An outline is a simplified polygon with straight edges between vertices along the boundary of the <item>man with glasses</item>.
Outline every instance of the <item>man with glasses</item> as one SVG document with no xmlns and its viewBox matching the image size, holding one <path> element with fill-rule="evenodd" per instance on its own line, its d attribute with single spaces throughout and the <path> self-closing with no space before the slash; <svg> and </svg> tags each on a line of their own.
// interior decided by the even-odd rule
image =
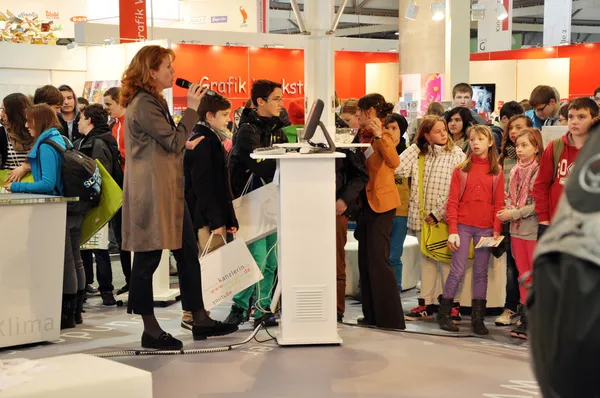
<svg viewBox="0 0 600 398">
<path fill-rule="evenodd" d="M 529 102 L 538 118 L 544 121 L 543 126 L 559 126 L 560 124 L 559 117 L 560 119 L 560 97 L 558 91 L 550 86 L 542 85 L 538 86 L 532 91 Z"/>
<path fill-rule="evenodd" d="M 256 108 L 245 108 L 240 119 L 239 129 L 235 138 L 230 155 L 229 169 L 231 190 L 235 198 L 247 193 L 273 181 L 276 168 L 276 160 L 255 160 L 250 158 L 250 154 L 257 148 L 269 147 L 276 143 L 286 143 L 287 139 L 282 130 L 283 124 L 280 117 L 283 101 L 281 84 L 267 80 L 259 80 L 254 83 L 251 91 L 252 103 Z M 249 319 L 250 303 L 256 289 L 256 308 L 254 314 L 255 326 L 263 322 L 268 326 L 276 326 L 276 321 L 270 309 L 275 273 L 277 266 L 277 252 L 275 248 L 278 234 L 274 233 L 247 246 L 262 271 L 264 278 L 256 285 L 250 287 L 234 296 L 231 311 L 225 322 L 238 325 Z"/>
</svg>

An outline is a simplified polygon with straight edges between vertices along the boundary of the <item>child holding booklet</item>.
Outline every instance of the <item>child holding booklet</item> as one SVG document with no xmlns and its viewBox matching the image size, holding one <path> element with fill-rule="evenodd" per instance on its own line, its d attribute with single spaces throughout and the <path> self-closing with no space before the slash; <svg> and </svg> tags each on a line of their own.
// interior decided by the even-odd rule
<svg viewBox="0 0 600 398">
<path fill-rule="evenodd" d="M 544 150 L 540 133 L 535 129 L 524 129 L 516 136 L 516 149 L 518 162 L 510 174 L 508 207 L 499 212 L 497 216 L 503 222 L 510 222 L 510 228 L 512 252 L 521 279 L 533 268 L 533 255 L 537 240 L 538 217 L 535 211 L 535 203 L 533 195 L 533 189 L 537 176 L 542 155 Z M 527 339 L 527 316 L 523 310 L 520 316 L 520 324 L 515 330 L 511 331 L 511 336 L 520 338 Z M 521 305 L 525 306 L 528 289 L 523 281 L 520 285 L 520 295 Z"/>
<path fill-rule="evenodd" d="M 495 215 L 504 207 L 503 179 L 501 177 L 501 168 L 498 163 L 493 134 L 488 126 L 476 125 L 468 129 L 469 148 L 467 159 L 454 170 L 451 182 L 447 210 L 447 220 L 449 228 L 448 246 L 453 252 L 450 273 L 444 287 L 438 315 L 438 324 L 442 330 L 456 332 L 460 329 L 450 319 L 453 302 L 465 274 L 472 239 L 477 246 L 481 238 L 490 237 L 499 238 L 501 230 L 501 223 Z M 476 249 L 473 266 L 472 327 L 475 334 L 484 335 L 489 333 L 484 324 L 488 277 L 488 265 L 491 252 L 490 248 Z"/>
</svg>

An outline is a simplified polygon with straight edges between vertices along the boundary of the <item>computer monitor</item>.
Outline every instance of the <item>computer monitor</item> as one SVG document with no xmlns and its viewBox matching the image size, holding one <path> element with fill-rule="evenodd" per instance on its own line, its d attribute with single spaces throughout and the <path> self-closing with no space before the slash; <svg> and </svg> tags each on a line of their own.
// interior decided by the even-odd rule
<svg viewBox="0 0 600 398">
<path fill-rule="evenodd" d="M 320 152 L 334 152 L 336 148 L 334 143 L 325 126 L 320 120 L 324 109 L 324 102 L 318 98 L 312 105 L 304 131 L 304 139 L 312 146 L 322 149 Z M 328 147 L 323 144 L 316 144 L 311 141 L 315 134 L 317 127 L 321 127 L 324 136 L 327 142 Z"/>
<path fill-rule="evenodd" d="M 472 84 L 473 93 L 473 97 L 472 99 L 475 103 L 475 108 L 478 113 L 492 113 L 495 109 L 495 104 L 496 84 Z"/>
</svg>

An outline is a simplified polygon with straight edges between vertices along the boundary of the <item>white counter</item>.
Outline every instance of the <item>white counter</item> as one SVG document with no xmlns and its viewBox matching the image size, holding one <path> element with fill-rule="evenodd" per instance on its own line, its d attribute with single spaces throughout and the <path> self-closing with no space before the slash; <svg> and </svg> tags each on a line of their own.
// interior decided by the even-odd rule
<svg viewBox="0 0 600 398">
<path fill-rule="evenodd" d="M 60 316 L 63 278 L 66 217 L 66 202 L 71 200 L 65 198 L 41 195 L 23 194 L 0 194 L 0 254 L 0 340 L 0 347 L 4 347 L 58 340 L 60 333 Z"/>
</svg>

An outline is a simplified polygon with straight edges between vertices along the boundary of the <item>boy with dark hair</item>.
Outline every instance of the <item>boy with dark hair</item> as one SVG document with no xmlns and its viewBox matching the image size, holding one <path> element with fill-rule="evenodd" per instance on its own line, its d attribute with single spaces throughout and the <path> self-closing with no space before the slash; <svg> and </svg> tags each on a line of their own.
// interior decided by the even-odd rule
<svg viewBox="0 0 600 398">
<path fill-rule="evenodd" d="M 45 103 L 51 107 L 58 115 L 61 110 L 61 107 L 64 101 L 63 97 L 61 93 L 55 86 L 50 85 L 46 85 L 36 89 L 33 99 L 34 105 L 41 104 Z"/>
<path fill-rule="evenodd" d="M 122 186 L 123 178 L 123 173 L 118 160 L 119 153 L 116 140 L 112 135 L 108 124 L 108 114 L 101 104 L 93 104 L 84 108 L 78 121 L 78 131 L 81 131 L 81 138 L 74 143 L 75 148 L 92 159 L 97 159 L 111 176 Z M 94 280 L 93 265 L 93 256 L 96 260 L 98 285 L 104 306 L 113 306 L 117 304 L 113 294 L 114 288 L 112 284 L 113 280 L 111 263 L 108 248 L 97 248 L 85 250 L 80 250 L 86 275 L 86 290 L 89 290 Z M 78 306 L 82 306 L 85 297 L 82 293 L 78 293 Z"/>
<path fill-rule="evenodd" d="M 78 97 L 77 100 L 77 107 L 80 113 L 86 106 L 90 105 L 89 101 L 85 98 L 81 97 Z"/>
<path fill-rule="evenodd" d="M 515 101 L 511 101 L 504 104 L 500 110 L 499 123 L 497 126 L 493 126 L 492 129 L 494 136 L 497 152 L 500 153 L 501 149 L 503 134 L 506 129 L 508 122 L 512 117 L 516 115 L 520 115 L 524 113 L 523 107 L 519 103 Z"/>
<path fill-rule="evenodd" d="M 454 107 L 464 107 L 470 109 L 474 119 L 477 124 L 487 124 L 486 120 L 477 113 L 471 109 L 472 104 L 473 90 L 470 84 L 466 83 L 460 83 L 455 85 L 453 89 L 453 97 Z"/>
<path fill-rule="evenodd" d="M 228 184 L 228 177 L 226 159 L 226 152 L 223 144 L 229 137 L 224 133 L 230 120 L 231 104 L 228 99 L 209 89 L 201 100 L 198 112 L 200 121 L 195 127 L 189 141 L 193 141 L 201 137 L 205 138 L 192 150 L 186 150 L 184 156 L 184 168 L 185 198 L 197 235 L 200 253 L 213 251 L 224 244 L 228 233 L 235 233 L 239 227 L 232 203 L 231 193 Z M 184 311 L 181 326 L 186 329 L 193 330 L 193 318 L 191 312 Z M 206 247 L 210 240 L 210 247 Z M 210 236 L 214 235 L 211 241 Z"/>
<path fill-rule="evenodd" d="M 247 192 L 243 192 L 245 187 L 249 187 L 248 192 L 260 187 L 273 181 L 276 168 L 276 160 L 255 160 L 250 158 L 250 154 L 258 148 L 271 146 L 276 143 L 284 143 L 288 141 L 282 130 L 283 124 L 279 117 L 282 108 L 283 100 L 282 84 L 267 80 L 257 80 L 253 85 L 251 92 L 252 101 L 256 108 L 252 109 L 248 108 L 244 109 L 230 155 L 229 167 L 231 187 L 234 197 L 238 197 Z M 258 265 L 262 267 L 263 279 L 258 285 L 258 299 L 254 314 L 255 326 L 264 321 L 267 326 L 276 326 L 276 321 L 271 311 L 271 295 L 277 263 L 275 246 L 278 236 L 274 233 L 247 246 Z M 249 304 L 256 286 L 252 286 L 233 297 L 234 304 L 228 317 L 225 322 L 238 325 L 248 319 L 250 308 Z"/>
<path fill-rule="evenodd" d="M 63 127 L 63 134 L 73 141 L 74 141 L 82 137 L 78 130 L 78 124 L 80 117 L 80 112 L 76 105 L 77 96 L 71 87 L 67 85 L 62 85 L 58 88 L 63 98 L 60 113 L 58 114 L 59 120 Z"/>
<path fill-rule="evenodd" d="M 529 102 L 538 118 L 544 121 L 543 126 L 559 126 L 560 97 L 557 90 L 547 85 L 540 85 L 533 90 L 530 96 Z"/>
<path fill-rule="evenodd" d="M 598 118 L 600 110 L 595 101 L 589 98 L 578 98 L 570 102 L 568 116 L 568 124 L 569 130 L 563 137 L 556 139 L 549 143 L 544 152 L 535 183 L 533 191 L 535 202 L 535 211 L 538 215 L 539 225 L 539 238 L 543 234 L 551 222 L 568 177 L 573 167 L 580 150 L 587 140 L 591 126 Z"/>
</svg>

